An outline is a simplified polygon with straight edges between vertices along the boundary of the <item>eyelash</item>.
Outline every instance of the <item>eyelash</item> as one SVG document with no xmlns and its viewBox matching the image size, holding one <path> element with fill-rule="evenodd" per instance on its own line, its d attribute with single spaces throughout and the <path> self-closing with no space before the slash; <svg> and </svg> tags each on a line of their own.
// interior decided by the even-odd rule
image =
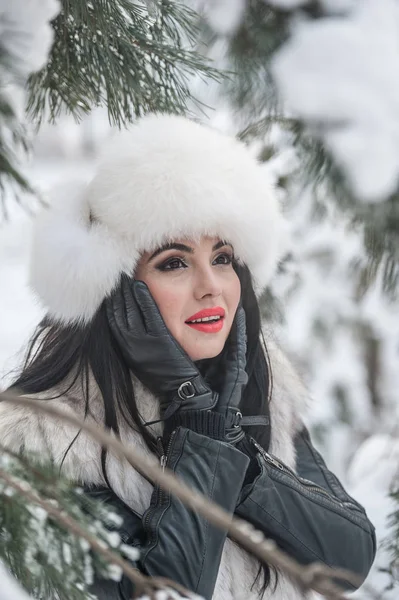
<svg viewBox="0 0 399 600">
<path fill-rule="evenodd" d="M 183 259 L 177 257 L 173 257 L 168 259 L 163 263 L 156 267 L 159 271 L 171 271 L 183 268 L 187 268 L 187 264 L 185 263 Z M 227 259 L 227 262 L 216 263 L 223 266 L 231 265 L 234 261 L 234 257 L 227 253 L 222 253 L 215 258 L 215 261 L 220 258 L 223 257 Z M 177 262 L 184 266 L 178 266 L 172 267 L 171 265 Z"/>
</svg>

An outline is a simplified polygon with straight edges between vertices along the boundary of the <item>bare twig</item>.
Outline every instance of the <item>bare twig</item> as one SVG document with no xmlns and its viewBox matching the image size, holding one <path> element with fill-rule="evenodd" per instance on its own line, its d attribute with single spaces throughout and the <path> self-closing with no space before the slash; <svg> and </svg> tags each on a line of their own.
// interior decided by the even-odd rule
<svg viewBox="0 0 399 600">
<path fill-rule="evenodd" d="M 49 516 L 53 518 L 67 530 L 83 539 L 87 541 L 90 547 L 112 564 L 119 566 L 124 574 L 135 584 L 137 592 L 141 592 L 151 594 L 153 589 L 163 589 L 166 585 L 186 595 L 190 595 L 190 592 L 183 587 L 171 580 L 166 580 L 162 578 L 154 578 L 143 575 L 129 563 L 87 531 L 72 517 L 47 500 L 42 499 L 39 495 L 32 490 L 22 485 L 12 477 L 4 470 L 0 468 L 0 477 L 7 485 L 15 490 L 22 496 L 28 500 L 44 509 Z"/>
<path fill-rule="evenodd" d="M 334 583 L 334 579 L 346 580 L 358 587 L 360 583 L 359 578 L 351 572 L 344 569 L 332 569 L 320 563 L 315 563 L 305 566 L 300 564 L 279 549 L 273 540 L 267 538 L 250 524 L 233 516 L 201 494 L 190 489 L 170 471 L 164 472 L 147 457 L 138 453 L 130 448 L 125 447 L 120 441 L 92 423 L 83 421 L 73 414 L 68 413 L 48 402 L 17 395 L 17 392 L 7 392 L 0 393 L 0 400 L 24 407 L 53 417 L 62 419 L 74 426 L 85 431 L 107 449 L 124 458 L 142 475 L 166 489 L 181 500 L 187 506 L 200 514 L 217 527 L 228 531 L 229 535 L 248 551 L 262 561 L 281 569 L 297 581 L 304 591 L 312 589 L 323 595 L 329 600 L 346 600 L 343 589 Z"/>
</svg>

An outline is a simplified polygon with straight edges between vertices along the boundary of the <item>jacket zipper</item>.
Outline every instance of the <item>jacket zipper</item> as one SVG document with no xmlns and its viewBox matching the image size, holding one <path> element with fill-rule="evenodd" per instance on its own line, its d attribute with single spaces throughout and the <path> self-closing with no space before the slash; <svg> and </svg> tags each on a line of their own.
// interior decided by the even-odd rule
<svg viewBox="0 0 399 600">
<path fill-rule="evenodd" d="M 287 466 L 281 462 L 274 456 L 265 451 L 251 436 L 251 441 L 268 464 L 270 464 L 281 471 L 285 473 L 296 480 L 299 484 L 314 492 L 325 496 L 334 503 L 339 504 L 342 508 L 346 504 L 342 502 L 334 497 L 321 487 L 308 480 L 305 479 L 299 476 L 291 469 Z"/>
<path fill-rule="evenodd" d="M 163 472 L 164 471 L 167 465 L 168 457 L 169 457 L 174 438 L 177 432 L 177 430 L 173 430 L 171 434 L 168 441 L 166 452 L 165 453 L 163 444 L 161 436 L 157 438 L 157 443 L 161 451 L 160 460 L 160 464 L 162 468 Z"/>
<path fill-rule="evenodd" d="M 161 436 L 157 438 L 157 448 L 160 455 L 160 464 L 162 471 L 166 471 L 165 470 L 174 438 L 177 431 L 178 430 L 174 430 L 171 434 L 167 445 L 166 454 Z M 158 485 L 155 504 L 152 508 L 156 508 L 160 504 L 163 499 L 165 494 L 164 490 Z M 152 511 L 150 509 L 145 516 L 144 527 L 147 526 L 152 515 Z"/>
</svg>

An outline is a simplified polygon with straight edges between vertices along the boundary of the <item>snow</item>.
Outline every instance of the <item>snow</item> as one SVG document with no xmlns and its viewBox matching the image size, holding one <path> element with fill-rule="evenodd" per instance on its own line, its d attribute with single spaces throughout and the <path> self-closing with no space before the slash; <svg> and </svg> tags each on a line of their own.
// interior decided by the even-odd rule
<svg viewBox="0 0 399 600">
<path fill-rule="evenodd" d="M 399 464 L 399 436 L 394 437 L 384 434 L 378 434 L 366 440 L 358 450 L 353 460 L 348 473 L 349 490 L 356 499 L 360 500 L 370 516 L 376 528 L 377 546 L 379 548 L 375 562 L 363 587 L 351 597 L 357 600 L 372 600 L 376 598 L 373 590 L 382 591 L 390 584 L 389 577 L 382 571 L 390 561 L 390 557 L 384 546 L 384 541 L 389 534 L 386 516 L 394 511 L 394 504 L 387 494 L 393 479 L 398 476 Z M 390 591 L 384 591 L 383 600 L 398 600 L 399 583 Z M 368 586 L 373 589 L 368 590 Z"/>
<path fill-rule="evenodd" d="M 345 172 L 358 198 L 368 202 L 384 199 L 395 190 L 399 174 L 399 155 L 397 151 L 399 140 L 399 81 L 391 75 L 399 69 L 399 3 L 395 0 L 364 0 L 353 4 L 353 9 L 346 14 L 312 20 L 298 19 L 293 22 L 292 35 L 288 41 L 276 54 L 273 61 L 273 73 L 282 97 L 288 110 L 306 121 L 310 129 L 323 140 Z"/>
<path fill-rule="evenodd" d="M 342 13 L 351 9 L 352 9 L 359 0 L 320 0 L 320 3 L 326 12 L 335 13 Z"/>
<path fill-rule="evenodd" d="M 276 8 L 279 8 L 284 10 L 288 10 L 295 9 L 299 7 L 302 7 L 309 3 L 309 0 L 265 0 L 265 3 Z"/>
<path fill-rule="evenodd" d="M 323 431 L 323 435 L 316 439 L 329 466 L 340 477 L 350 493 L 365 506 L 372 521 L 376 525 L 379 544 L 387 535 L 387 515 L 392 511 L 392 504 L 388 497 L 389 486 L 399 459 L 397 423 L 399 375 L 397 368 L 399 329 L 396 306 L 389 303 L 375 287 L 359 302 L 353 295 L 354 280 L 349 267 L 354 260 L 364 255 L 358 232 L 347 229 L 344 222 L 332 210 L 329 219 L 316 224 L 310 222 L 312 196 L 308 189 L 295 196 L 295 202 L 287 203 L 286 212 L 289 224 L 290 251 L 293 257 L 284 274 L 275 280 L 275 291 L 285 304 L 285 323 L 277 333 L 285 347 L 289 349 L 306 377 L 314 400 L 309 423 L 313 431 Z M 29 246 L 32 217 L 21 209 L 15 208 L 10 222 L 2 227 L 0 238 L 0 281 L 8 281 L 0 298 L 0 371 L 3 375 L 16 366 L 22 355 L 18 353 L 43 313 L 27 285 Z M 43 136 L 39 155 L 29 167 L 28 172 L 33 183 L 46 193 L 54 186 L 74 178 L 88 179 L 93 171 L 94 160 L 86 157 L 77 139 L 75 160 L 61 154 L 55 159 L 45 159 L 47 141 L 52 155 L 55 141 L 51 136 Z M 384 402 L 378 414 L 374 412 L 370 403 L 362 350 L 349 325 L 354 318 L 371 326 L 381 341 L 383 351 L 379 385 Z M 271 134 L 273 143 L 280 150 L 268 166 L 269 176 L 274 180 L 296 169 L 297 160 L 284 135 L 276 129 Z M 378 571 L 378 567 L 387 565 L 387 552 L 381 546 L 369 580 L 381 592 L 388 578 Z M 338 381 L 345 390 L 350 421 L 344 423 L 333 391 Z M 326 336 L 318 336 L 315 332 L 315 321 L 320 323 Z M 226 115 L 219 115 L 219 122 L 224 125 L 230 122 Z M 96 145 L 102 146 L 107 135 L 104 129 L 104 136 Z M 57 129 L 57 135 L 63 136 L 63 127 Z M 395 600 L 393 596 L 384 596 L 384 600 Z"/>
<path fill-rule="evenodd" d="M 314 400 L 309 420 L 313 436 L 331 469 L 340 477 L 350 493 L 363 504 L 376 527 L 379 546 L 376 562 L 367 581 L 381 593 L 389 580 L 378 568 L 386 567 L 389 559 L 381 543 L 387 537 L 387 516 L 393 509 L 388 493 L 399 463 L 399 437 L 397 427 L 399 412 L 397 393 L 399 387 L 398 356 L 399 323 L 396 306 L 382 296 L 378 282 L 362 299 L 357 297 L 353 263 L 365 258 L 359 233 L 348 229 L 343 219 L 336 215 L 327 199 L 328 219 L 316 223 L 310 219 L 315 199 L 310 191 L 296 188 L 278 192 L 287 210 L 290 258 L 274 285 L 274 291 L 285 305 L 285 321 L 277 333 L 296 361 L 306 380 Z M 311 130 L 321 137 L 345 169 L 359 199 L 376 202 L 392 190 L 399 172 L 398 135 L 399 84 L 391 74 L 397 71 L 399 51 L 398 4 L 392 0 L 324 0 L 322 4 L 331 14 L 350 9 L 349 14 L 309 21 L 299 18 L 293 20 L 292 37 L 276 56 L 274 67 L 275 76 L 289 110 L 305 119 Z M 10 223 L 1 225 L 0 236 L 0 386 L 6 386 L 23 357 L 21 350 L 44 312 L 28 286 L 29 246 L 33 216 L 15 207 Z M 106 141 L 109 130 L 104 113 L 98 113 L 76 125 L 72 120 L 61 118 L 57 127 L 44 126 L 36 140 L 34 160 L 25 170 L 32 183 L 45 193 L 56 184 L 76 179 L 89 179 L 96 149 Z M 210 25 L 223 36 L 230 36 L 241 22 L 245 5 L 244 0 L 197 0 Z M 39 68 L 50 43 L 46 23 L 55 9 L 56 2 L 43 0 L 36 20 L 21 21 L 21 28 L 36 23 L 24 40 L 35 46 L 25 70 Z M 376 411 L 370 399 L 363 343 L 353 323 L 370 330 L 380 344 L 378 388 L 382 403 Z M 298 159 L 286 135 L 277 127 L 273 127 L 268 140 L 278 151 L 266 168 L 274 181 L 295 171 Z M 225 101 L 212 116 L 212 125 L 231 133 L 235 132 L 237 119 Z M 269 0 L 269 4 L 287 9 L 301 8 L 307 2 L 299 0 Z M 22 2 L 0 0 L 0 40 L 5 32 L 2 17 L 3 6 L 15 11 Z M 4 586 L 0 584 L 0 600 L 23 600 L 16 592 L 3 597 Z M 24 1 L 27 16 L 40 3 Z M 364 586 L 354 598 L 368 600 Z M 383 600 L 395 600 L 395 590 L 383 596 Z M 337 385 L 343 390 L 344 401 L 337 400 Z M 10 46 L 18 56 L 22 56 L 22 46 Z M 86 570 L 88 581 L 93 576 L 89 562 Z M 207 87 L 208 105 L 215 99 Z M 254 154 L 259 150 L 259 142 L 251 148 Z M 121 573 L 117 568 L 113 575 L 118 579 Z"/>
<path fill-rule="evenodd" d="M 122 569 L 119 565 L 113 564 L 109 564 L 107 570 L 107 575 L 109 579 L 116 581 L 120 581 L 123 575 L 123 573 Z"/>
<path fill-rule="evenodd" d="M 349 9 L 353 7 L 354 3 L 359 0 L 320 0 L 320 4 L 322 8 L 329 12 L 341 12 Z M 271 6 L 285 10 L 291 10 L 304 7 L 310 3 L 310 0 L 263 0 Z"/>
<path fill-rule="evenodd" d="M 120 549 L 126 557 L 130 560 L 134 562 L 138 560 L 140 556 L 140 554 L 139 550 L 135 547 L 130 546 L 126 544 L 120 544 Z"/>
<path fill-rule="evenodd" d="M 6 570 L 3 564 L 0 561 L 0 600 L 29 600 L 30 597 L 26 594 L 11 576 Z"/>
<path fill-rule="evenodd" d="M 214 31 L 221 35 L 232 35 L 240 25 L 246 8 L 246 0 L 198 0 L 193 3 L 196 10 L 204 15 L 212 29 Z"/>
<path fill-rule="evenodd" d="M 12 61 L 13 67 L 17 70 L 18 76 L 24 79 L 34 72 L 38 71 L 46 64 L 53 39 L 53 30 L 50 25 L 50 21 L 56 16 L 60 9 L 60 3 L 56 0 L 0 0 L 0 39 L 2 48 L 8 53 Z"/>
</svg>

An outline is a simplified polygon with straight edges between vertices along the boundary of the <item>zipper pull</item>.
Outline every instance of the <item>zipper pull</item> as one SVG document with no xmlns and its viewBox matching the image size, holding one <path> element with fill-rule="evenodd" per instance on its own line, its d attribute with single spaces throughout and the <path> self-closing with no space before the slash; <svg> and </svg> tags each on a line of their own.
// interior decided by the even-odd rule
<svg viewBox="0 0 399 600">
<path fill-rule="evenodd" d="M 165 453 L 165 451 L 162 438 L 161 436 L 158 436 L 156 442 L 157 452 L 159 457 L 162 457 Z"/>
<path fill-rule="evenodd" d="M 277 460 L 269 454 L 266 451 L 265 453 L 265 457 L 267 461 L 280 470 L 285 470 L 283 465 Z"/>
<path fill-rule="evenodd" d="M 158 455 L 160 459 L 160 465 L 163 471 L 165 470 L 166 462 L 167 459 L 164 446 L 163 441 L 161 436 L 158 436 L 157 439 L 156 443 Z"/>
<path fill-rule="evenodd" d="M 272 456 L 267 452 L 257 443 L 255 439 L 251 437 L 252 438 L 250 438 L 253 444 L 264 459 L 271 464 L 280 470 L 284 471 L 285 469 L 283 465 L 275 458 Z"/>
<path fill-rule="evenodd" d="M 157 450 L 159 458 L 161 465 L 162 471 L 165 471 L 166 463 L 166 457 L 165 448 L 163 444 L 163 441 L 160 435 L 157 438 Z"/>
</svg>

